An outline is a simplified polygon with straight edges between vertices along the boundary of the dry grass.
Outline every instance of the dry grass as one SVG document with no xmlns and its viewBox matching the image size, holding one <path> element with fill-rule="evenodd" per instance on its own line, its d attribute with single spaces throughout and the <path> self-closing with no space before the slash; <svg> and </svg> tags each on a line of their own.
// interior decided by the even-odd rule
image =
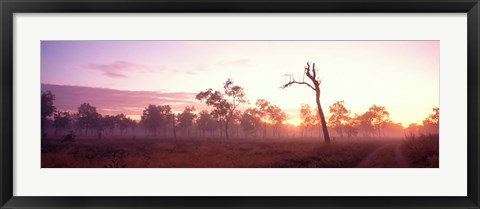
<svg viewBox="0 0 480 209">
<path fill-rule="evenodd" d="M 330 144 L 326 144 L 319 140 L 311 140 L 289 139 L 279 140 L 265 139 L 261 140 L 241 139 L 222 140 L 202 139 L 184 139 L 180 140 L 166 139 L 136 139 L 128 138 L 106 139 L 92 139 L 80 138 L 70 143 L 63 143 L 58 139 L 45 139 L 42 145 L 42 168 L 49 168 L 170 168 L 313 168 L 317 167 L 326 168 L 349 168 L 354 167 L 369 154 L 388 140 L 372 140 L 360 139 L 348 141 L 335 141 Z"/>
<path fill-rule="evenodd" d="M 435 135 L 421 135 L 417 136 L 413 135 L 407 137 L 404 141 L 404 147 L 403 151 L 409 160 L 412 167 L 422 167 L 439 168 L 439 134 Z"/>
</svg>

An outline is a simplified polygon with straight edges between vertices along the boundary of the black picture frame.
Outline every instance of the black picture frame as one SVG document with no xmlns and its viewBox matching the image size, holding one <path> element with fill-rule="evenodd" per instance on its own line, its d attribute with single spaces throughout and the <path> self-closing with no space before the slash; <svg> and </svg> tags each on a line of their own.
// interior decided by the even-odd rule
<svg viewBox="0 0 480 209">
<path fill-rule="evenodd" d="M 480 58 L 479 35 L 480 5 L 478 0 L 335 0 L 173 0 L 71 0 L 0 0 L 1 18 L 1 54 L 0 59 L 1 67 L 0 114 L 2 125 L 0 129 L 0 163 L 0 202 L 1 208 L 463 208 L 467 209 L 480 208 L 479 183 L 479 127 L 478 123 L 479 113 L 479 62 Z M 350 197 L 31 197 L 13 196 L 13 120 L 13 54 L 13 13 L 128 13 L 198 13 L 202 12 L 225 13 L 257 13 L 261 12 L 272 13 L 288 12 L 295 13 L 315 13 L 319 12 L 340 13 L 467 13 L 468 41 L 468 173 L 468 195 L 464 197 Z"/>
</svg>

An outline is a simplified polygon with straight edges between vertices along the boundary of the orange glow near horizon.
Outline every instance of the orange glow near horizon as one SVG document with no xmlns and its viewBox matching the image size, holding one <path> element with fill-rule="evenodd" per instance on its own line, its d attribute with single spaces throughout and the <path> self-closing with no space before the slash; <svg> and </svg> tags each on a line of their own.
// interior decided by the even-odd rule
<svg viewBox="0 0 480 209">
<path fill-rule="evenodd" d="M 236 84 L 243 87 L 250 104 L 242 105 L 241 109 L 254 106 L 256 99 L 265 99 L 285 111 L 289 119 L 285 122 L 296 126 L 300 125 L 299 113 L 301 104 L 306 104 L 316 108 L 314 92 L 305 85 L 293 85 L 285 89 L 278 88 L 288 80 L 282 75 L 291 74 L 300 82 L 305 62 L 315 62 L 318 70 L 317 76 L 322 79 L 321 88 L 321 104 L 326 117 L 330 117 L 329 106 L 336 101 L 345 101 L 345 105 L 352 113 L 363 114 L 371 105 L 386 106 L 392 120 L 406 128 L 411 123 L 421 124 L 426 117 L 433 112 L 432 108 L 439 107 L 439 57 L 440 43 L 436 41 L 41 41 L 41 83 L 46 84 L 76 86 L 93 88 L 79 90 L 78 94 L 71 92 L 57 93 L 56 104 L 60 109 L 75 110 L 82 102 L 90 102 L 102 114 L 116 114 L 123 113 L 135 120 L 139 120 L 143 110 L 148 104 L 163 105 L 171 105 L 174 113 L 181 113 L 185 106 L 196 106 L 196 112 L 210 108 L 195 99 L 195 94 L 208 88 L 222 90 L 226 78 L 232 78 Z"/>
<path fill-rule="evenodd" d="M 288 124 L 292 125 L 296 127 L 299 127 L 301 124 L 301 120 L 299 119 L 288 119 L 284 122 L 286 122 L 286 124 Z"/>
<path fill-rule="evenodd" d="M 139 121 L 141 120 L 141 115 L 126 115 L 126 117 L 127 117 L 134 120 L 138 122 Z"/>
</svg>

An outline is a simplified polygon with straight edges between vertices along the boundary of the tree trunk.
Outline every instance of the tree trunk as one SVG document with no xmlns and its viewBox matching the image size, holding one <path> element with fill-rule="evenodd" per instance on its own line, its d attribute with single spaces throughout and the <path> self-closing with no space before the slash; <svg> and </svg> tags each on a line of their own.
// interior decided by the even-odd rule
<svg viewBox="0 0 480 209">
<path fill-rule="evenodd" d="M 323 111 L 321 107 L 320 100 L 320 91 L 318 88 L 316 91 L 316 102 L 321 122 L 324 138 L 325 142 L 328 143 L 330 142 L 330 139 L 326 123 L 325 117 Z"/>
<path fill-rule="evenodd" d="M 225 134 L 227 141 L 229 139 L 228 130 L 228 123 L 229 125 L 228 121 L 226 121 L 225 126 Z"/>
<path fill-rule="evenodd" d="M 173 129 L 174 139 L 176 139 L 176 129 L 175 120 L 175 116 L 173 116 L 172 119 L 172 123 Z"/>
<path fill-rule="evenodd" d="M 264 121 L 264 131 L 263 138 L 266 138 L 267 134 L 267 119 L 265 116 Z"/>
<path fill-rule="evenodd" d="M 43 118 L 41 118 L 41 138 L 43 138 L 45 134 L 45 119 Z"/>
</svg>

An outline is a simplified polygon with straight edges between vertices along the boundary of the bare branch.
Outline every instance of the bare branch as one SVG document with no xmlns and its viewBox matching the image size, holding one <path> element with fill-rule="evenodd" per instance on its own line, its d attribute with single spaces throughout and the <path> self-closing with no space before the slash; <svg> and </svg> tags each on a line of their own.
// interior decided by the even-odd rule
<svg viewBox="0 0 480 209">
<path fill-rule="evenodd" d="M 318 78 L 318 81 L 319 85 L 320 85 L 322 81 L 325 77 L 321 77 L 323 78 Z"/>
<path fill-rule="evenodd" d="M 322 79 L 317 78 L 317 73 L 315 67 L 315 63 L 312 63 L 312 67 L 311 69 L 310 62 L 307 62 L 305 67 L 304 65 L 304 73 L 303 78 L 301 82 L 295 80 L 295 78 L 291 75 L 286 74 L 285 77 L 290 77 L 289 82 L 286 82 L 286 79 L 285 80 L 286 83 L 283 86 L 279 87 L 284 89 L 294 84 L 306 85 L 315 91 L 316 100 L 318 112 L 320 119 L 322 127 L 325 142 L 329 143 L 330 139 L 326 122 L 325 116 L 322 109 L 320 105 L 320 86 Z M 305 82 L 305 75 L 310 79 L 313 84 L 312 84 Z"/>
<path fill-rule="evenodd" d="M 303 72 L 307 75 L 310 74 L 310 65 L 308 61 L 306 65 L 308 66 L 305 66 L 305 70 L 304 71 L 306 72 Z"/>
<path fill-rule="evenodd" d="M 280 88 L 284 89 L 294 84 L 306 85 L 311 88 L 311 89 L 315 91 L 315 89 L 312 85 L 308 83 L 303 81 L 301 82 L 295 81 L 294 77 L 292 76 L 294 75 L 290 75 L 286 74 L 284 76 L 289 78 L 290 79 L 289 82 L 286 83 L 281 86 Z"/>
<path fill-rule="evenodd" d="M 316 78 L 316 73 L 315 64 L 314 62 L 312 68 L 313 74 L 313 78 Z"/>
<path fill-rule="evenodd" d="M 314 82 L 315 82 L 315 78 L 316 77 L 312 76 L 311 72 L 310 63 L 307 62 L 307 66 L 305 68 L 305 73 L 308 78 Z M 316 72 L 314 71 L 313 71 L 314 73 Z"/>
</svg>

